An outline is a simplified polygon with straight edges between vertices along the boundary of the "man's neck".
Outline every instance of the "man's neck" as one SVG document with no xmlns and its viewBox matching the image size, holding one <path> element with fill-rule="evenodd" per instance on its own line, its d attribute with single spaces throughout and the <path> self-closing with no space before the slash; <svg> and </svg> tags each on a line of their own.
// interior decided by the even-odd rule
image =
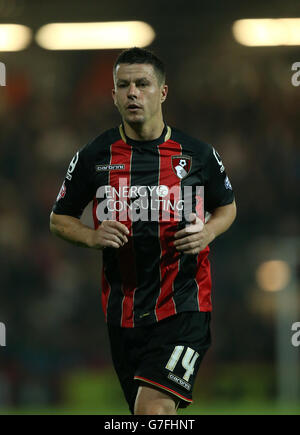
<svg viewBox="0 0 300 435">
<path fill-rule="evenodd" d="M 154 140 L 160 137 L 162 133 L 165 126 L 165 125 L 162 119 L 161 121 L 153 126 L 153 125 L 138 124 L 130 125 L 124 121 L 123 122 L 125 133 L 128 138 L 139 141 L 149 141 Z"/>
</svg>

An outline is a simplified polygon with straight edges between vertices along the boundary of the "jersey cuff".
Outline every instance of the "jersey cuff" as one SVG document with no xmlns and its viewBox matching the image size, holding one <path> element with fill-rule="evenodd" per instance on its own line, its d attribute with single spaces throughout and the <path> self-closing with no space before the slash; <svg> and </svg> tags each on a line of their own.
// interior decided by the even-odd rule
<svg viewBox="0 0 300 435">
<path fill-rule="evenodd" d="M 78 214 L 75 213 L 71 211 L 58 209 L 55 205 L 52 209 L 53 213 L 60 215 L 65 215 L 73 217 L 79 219 L 81 218 L 82 213 Z"/>
</svg>

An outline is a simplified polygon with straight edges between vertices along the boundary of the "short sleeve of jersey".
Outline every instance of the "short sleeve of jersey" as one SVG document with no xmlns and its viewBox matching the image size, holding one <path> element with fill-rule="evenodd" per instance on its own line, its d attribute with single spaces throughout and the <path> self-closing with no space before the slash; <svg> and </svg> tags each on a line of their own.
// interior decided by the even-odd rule
<svg viewBox="0 0 300 435">
<path fill-rule="evenodd" d="M 55 214 L 67 215 L 80 218 L 84 209 L 91 200 L 93 199 L 94 193 L 91 181 L 91 173 L 86 158 L 85 147 L 75 154 L 69 165 L 66 176 L 56 200 L 56 201 L 52 209 Z"/>
<path fill-rule="evenodd" d="M 234 198 L 233 190 L 229 179 L 225 171 L 225 168 L 223 164 L 220 156 L 215 149 L 211 147 L 208 158 L 206 169 L 205 171 L 206 175 L 204 190 L 205 204 L 205 209 L 210 212 L 218 207 L 227 205 L 233 202 Z"/>
</svg>

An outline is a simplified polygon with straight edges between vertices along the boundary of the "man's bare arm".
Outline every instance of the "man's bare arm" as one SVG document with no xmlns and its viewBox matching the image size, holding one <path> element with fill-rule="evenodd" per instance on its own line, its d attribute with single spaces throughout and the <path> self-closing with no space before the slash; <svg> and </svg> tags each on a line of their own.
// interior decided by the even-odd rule
<svg viewBox="0 0 300 435">
<path fill-rule="evenodd" d="M 129 241 L 126 236 L 129 232 L 126 226 L 116 221 L 105 221 L 99 226 L 97 230 L 92 229 L 85 225 L 78 219 L 74 217 L 66 215 L 59 215 L 52 212 L 50 216 L 50 230 L 52 233 L 65 240 L 76 245 L 91 248 L 103 250 L 106 247 L 119 248 Z"/>
<path fill-rule="evenodd" d="M 174 245 L 178 250 L 188 254 L 194 254 L 198 253 L 202 250 L 218 236 L 228 230 L 236 218 L 236 204 L 234 200 L 231 204 L 217 208 L 213 211 L 209 220 L 204 226 L 201 220 L 195 215 L 194 219 L 189 226 L 182 230 L 178 231 L 175 235 L 175 240 Z"/>
<path fill-rule="evenodd" d="M 210 232 L 214 240 L 218 236 L 228 230 L 236 218 L 237 210 L 235 200 L 231 204 L 217 208 L 213 211 L 211 216 L 209 220 L 205 225 L 206 229 Z"/>
</svg>

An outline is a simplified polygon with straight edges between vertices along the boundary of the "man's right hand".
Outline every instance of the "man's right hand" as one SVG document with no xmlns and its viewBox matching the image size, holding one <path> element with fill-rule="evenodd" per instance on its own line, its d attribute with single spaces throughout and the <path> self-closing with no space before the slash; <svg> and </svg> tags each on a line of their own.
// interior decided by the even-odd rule
<svg viewBox="0 0 300 435">
<path fill-rule="evenodd" d="M 128 242 L 126 235 L 129 235 L 129 231 L 125 225 L 119 222 L 111 220 L 103 221 L 99 227 L 95 230 L 83 224 L 80 219 L 71 216 L 55 214 L 53 211 L 50 217 L 50 230 L 51 232 L 69 242 L 79 246 L 87 247 L 102 250 L 108 247 L 118 249 Z"/>
<path fill-rule="evenodd" d="M 126 226 L 117 221 L 107 220 L 102 222 L 98 229 L 91 233 L 91 238 L 90 247 L 92 248 L 104 250 L 107 247 L 115 248 L 117 249 L 125 245 L 128 241 L 126 235 L 129 235 L 129 231 Z"/>
</svg>

